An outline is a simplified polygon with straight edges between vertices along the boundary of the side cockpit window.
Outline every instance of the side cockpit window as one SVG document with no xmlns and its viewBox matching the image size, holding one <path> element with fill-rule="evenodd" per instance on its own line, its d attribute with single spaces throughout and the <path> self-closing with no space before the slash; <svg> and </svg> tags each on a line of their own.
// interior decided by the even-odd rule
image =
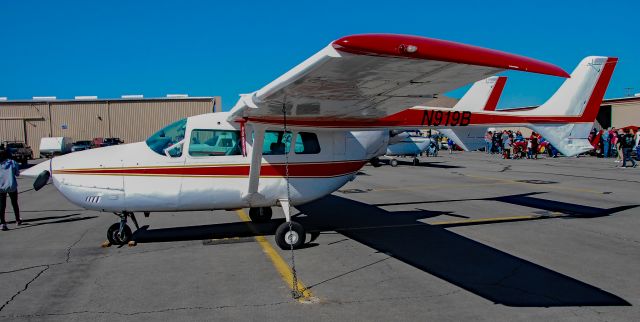
<svg viewBox="0 0 640 322">
<path fill-rule="evenodd" d="M 195 157 L 216 156 L 242 155 L 242 150 L 240 136 L 240 131 L 227 130 L 194 129 L 191 133 L 189 148 L 189 155 Z"/>
<path fill-rule="evenodd" d="M 145 141 L 149 148 L 158 154 L 173 157 L 180 157 L 182 154 L 182 146 L 184 142 L 187 119 L 182 119 L 173 123 L 172 123 L 155 133 Z"/>
<path fill-rule="evenodd" d="M 292 134 L 291 132 L 277 131 L 265 131 L 264 137 L 263 148 L 263 155 L 281 155 L 289 153 L 291 142 Z"/>
</svg>

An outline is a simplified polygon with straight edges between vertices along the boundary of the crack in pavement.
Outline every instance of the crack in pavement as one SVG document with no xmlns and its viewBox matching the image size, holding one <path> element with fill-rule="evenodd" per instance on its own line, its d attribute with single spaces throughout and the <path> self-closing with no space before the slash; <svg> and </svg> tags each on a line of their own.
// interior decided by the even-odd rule
<svg viewBox="0 0 640 322">
<path fill-rule="evenodd" d="M 20 294 L 28 289 L 29 285 L 39 278 L 39 277 L 52 266 L 48 265 L 45 265 L 44 269 L 43 269 L 36 274 L 34 278 L 33 278 L 28 282 L 26 284 L 22 290 L 20 290 L 16 293 L 0 307 L 0 311 L 1 311 L 13 301 Z"/>
<path fill-rule="evenodd" d="M 275 306 L 279 306 L 285 304 L 293 304 L 297 301 L 284 301 L 280 302 L 259 304 L 231 305 L 225 305 L 209 307 L 201 306 L 184 307 L 170 308 L 158 310 L 131 312 L 127 313 L 111 311 L 92 311 L 88 310 L 59 313 L 33 314 L 19 315 L 8 315 L 0 316 L 0 318 L 33 318 L 53 316 L 65 316 L 85 314 L 113 315 L 122 316 L 134 316 L 139 315 L 163 313 L 179 311 L 206 310 L 218 310 L 244 308 L 254 308 Z"/>
<path fill-rule="evenodd" d="M 67 248 L 65 263 L 69 263 L 71 250 L 76 244 L 78 244 L 87 233 L 90 229 L 87 229 L 74 243 Z"/>
<path fill-rule="evenodd" d="M 28 289 L 30 285 L 34 282 L 45 272 L 53 266 L 60 265 L 65 263 L 69 263 L 71 250 L 86 234 L 89 230 L 88 228 L 80 237 L 80 238 L 70 245 L 67 249 L 66 255 L 65 262 L 61 262 L 50 264 L 38 265 L 26 268 L 18 269 L 12 271 L 2 272 L 0 274 L 12 273 L 15 272 L 22 271 L 35 268 L 43 267 L 43 269 L 38 272 L 32 279 L 25 284 L 24 288 L 15 293 L 15 294 L 0 307 L 0 312 L 11 303 L 22 293 Z"/>
</svg>

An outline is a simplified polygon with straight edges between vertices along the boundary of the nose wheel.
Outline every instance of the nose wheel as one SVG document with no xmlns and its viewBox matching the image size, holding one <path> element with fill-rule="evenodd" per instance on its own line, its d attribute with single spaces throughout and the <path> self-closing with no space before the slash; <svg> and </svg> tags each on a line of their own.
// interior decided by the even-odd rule
<svg viewBox="0 0 640 322">
<path fill-rule="evenodd" d="M 115 223 L 110 226 L 107 232 L 107 238 L 109 242 L 113 245 L 125 245 L 130 241 L 132 236 L 132 232 L 129 226 L 125 224 L 121 232 L 121 223 Z"/>
<path fill-rule="evenodd" d="M 127 218 L 130 216 L 137 230 L 139 227 L 137 221 L 134 214 L 130 212 L 125 212 L 121 213 L 116 213 L 116 215 L 120 217 L 120 223 L 115 223 L 108 228 L 107 233 L 107 238 L 109 242 L 113 245 L 124 245 L 131 241 L 133 233 L 132 233 L 131 229 L 127 224 Z"/>
</svg>

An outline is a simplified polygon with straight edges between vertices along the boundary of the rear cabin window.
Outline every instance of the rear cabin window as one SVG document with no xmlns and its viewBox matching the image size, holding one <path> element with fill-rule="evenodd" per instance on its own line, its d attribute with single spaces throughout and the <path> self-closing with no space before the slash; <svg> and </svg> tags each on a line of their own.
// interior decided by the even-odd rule
<svg viewBox="0 0 640 322">
<path fill-rule="evenodd" d="M 213 156 L 218 156 L 241 155 L 242 151 L 240 139 L 240 131 L 228 130 L 195 129 L 191 133 L 189 148 L 189 155 L 196 157 Z"/>
<path fill-rule="evenodd" d="M 298 132 L 295 143 L 295 148 L 294 150 L 296 154 L 316 154 L 320 153 L 320 147 L 318 139 L 316 133 L 302 132 Z"/>
<path fill-rule="evenodd" d="M 263 155 L 281 155 L 289 153 L 292 136 L 292 132 L 276 131 L 265 131 L 264 137 L 263 148 Z"/>
</svg>

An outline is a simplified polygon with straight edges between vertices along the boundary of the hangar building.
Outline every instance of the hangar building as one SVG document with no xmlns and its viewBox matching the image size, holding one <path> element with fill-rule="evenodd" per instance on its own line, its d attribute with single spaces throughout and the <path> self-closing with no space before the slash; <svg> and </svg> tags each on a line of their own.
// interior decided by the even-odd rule
<svg viewBox="0 0 640 322">
<path fill-rule="evenodd" d="M 632 125 L 633 126 L 640 126 L 640 94 L 636 94 L 636 96 L 630 97 L 607 99 L 603 100 L 599 113 L 597 117 L 597 121 L 600 127 L 607 128 L 611 127 L 620 128 Z"/>
<path fill-rule="evenodd" d="M 194 115 L 221 111 L 221 97 L 189 97 L 185 95 L 169 95 L 165 98 L 144 98 L 140 95 L 131 95 L 116 99 L 98 99 L 94 97 L 78 97 L 72 100 L 58 100 L 54 97 L 36 97 L 32 100 L 16 100 L 12 101 L 0 98 L 0 141 L 25 141 L 33 150 L 35 158 L 39 157 L 39 145 L 41 137 L 70 137 L 73 141 L 97 138 L 117 137 L 128 143 L 142 141 L 167 124 L 179 119 Z"/>
</svg>

